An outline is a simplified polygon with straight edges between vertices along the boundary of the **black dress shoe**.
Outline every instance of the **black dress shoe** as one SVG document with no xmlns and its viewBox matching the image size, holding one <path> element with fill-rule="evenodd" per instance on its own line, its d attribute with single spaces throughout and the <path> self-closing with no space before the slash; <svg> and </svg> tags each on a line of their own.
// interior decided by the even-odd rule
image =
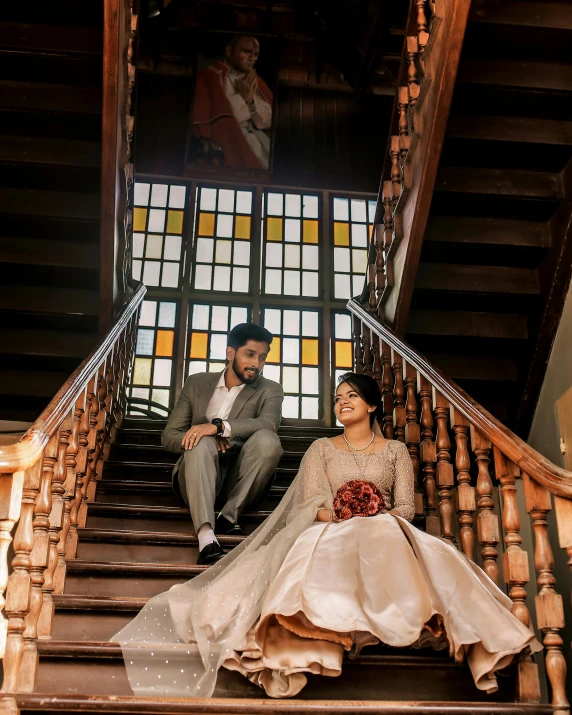
<svg viewBox="0 0 572 715">
<path fill-rule="evenodd" d="M 244 536 L 245 532 L 242 526 L 238 523 L 234 524 L 229 521 L 220 513 L 216 520 L 214 532 L 217 534 L 233 536 Z"/>
<path fill-rule="evenodd" d="M 199 553 L 197 561 L 197 565 L 213 565 L 226 555 L 218 542 L 212 542 L 204 547 Z"/>
</svg>

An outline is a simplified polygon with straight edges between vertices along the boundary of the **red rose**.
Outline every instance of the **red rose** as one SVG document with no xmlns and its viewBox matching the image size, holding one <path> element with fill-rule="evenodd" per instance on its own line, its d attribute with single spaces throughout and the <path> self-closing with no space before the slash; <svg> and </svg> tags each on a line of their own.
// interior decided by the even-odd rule
<svg viewBox="0 0 572 715">
<path fill-rule="evenodd" d="M 362 480 L 352 480 L 343 485 L 338 491 L 334 500 L 334 515 L 339 520 L 346 520 L 354 516 L 373 516 L 379 513 L 385 508 L 385 504 L 383 496 L 380 490 L 373 483 Z"/>
<path fill-rule="evenodd" d="M 352 517 L 352 513 L 350 509 L 351 508 L 345 507 L 341 510 L 340 517 L 343 521 L 344 520 L 350 519 Z"/>
</svg>

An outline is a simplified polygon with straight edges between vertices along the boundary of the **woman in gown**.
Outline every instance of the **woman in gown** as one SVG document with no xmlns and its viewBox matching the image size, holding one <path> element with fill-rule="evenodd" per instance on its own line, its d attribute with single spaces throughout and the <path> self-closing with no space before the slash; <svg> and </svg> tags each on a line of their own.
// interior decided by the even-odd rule
<svg viewBox="0 0 572 715">
<path fill-rule="evenodd" d="M 410 526 L 414 515 L 413 469 L 406 446 L 371 431 L 381 413 L 381 396 L 376 382 L 367 376 L 348 373 L 340 379 L 335 398 L 335 412 L 345 431 L 341 436 L 316 440 L 305 454 L 298 475 L 275 511 L 252 535 L 215 565 L 195 578 L 151 599 L 141 613 L 111 640 L 121 643 L 131 687 L 137 695 L 184 697 L 208 697 L 213 694 L 219 667 L 238 671 L 273 697 L 293 697 L 306 685 L 306 673 L 340 676 L 344 650 L 355 656 L 363 646 L 381 642 L 394 647 L 429 645 L 447 648 L 458 663 L 466 658 L 477 688 L 491 693 L 498 689 L 494 672 L 507 666 L 520 652 L 535 652 L 542 648 L 529 628 L 511 614 L 512 601 L 482 571 L 449 543 Z M 369 518 L 355 517 L 338 521 L 332 508 L 337 490 L 356 478 L 376 484 L 390 509 Z"/>
</svg>

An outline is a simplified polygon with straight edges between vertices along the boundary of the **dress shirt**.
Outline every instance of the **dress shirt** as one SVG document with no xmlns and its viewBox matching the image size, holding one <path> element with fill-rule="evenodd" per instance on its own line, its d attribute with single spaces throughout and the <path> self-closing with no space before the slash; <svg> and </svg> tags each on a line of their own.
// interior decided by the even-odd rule
<svg viewBox="0 0 572 715">
<path fill-rule="evenodd" d="M 229 423 L 226 421 L 231 411 L 238 394 L 246 387 L 244 383 L 234 386 L 229 389 L 226 387 L 225 380 L 226 370 L 222 372 L 207 408 L 206 413 L 206 417 L 209 422 L 215 418 L 223 419 L 224 429 L 222 436 L 227 439 L 231 437 L 231 429 Z"/>
</svg>

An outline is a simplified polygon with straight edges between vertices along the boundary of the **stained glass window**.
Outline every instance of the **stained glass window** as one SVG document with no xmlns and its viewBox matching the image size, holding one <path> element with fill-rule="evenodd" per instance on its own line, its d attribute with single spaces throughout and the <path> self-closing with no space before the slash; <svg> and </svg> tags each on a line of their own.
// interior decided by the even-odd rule
<svg viewBox="0 0 572 715">
<path fill-rule="evenodd" d="M 320 216 L 318 196 L 312 195 L 276 192 L 268 192 L 264 195 L 263 218 L 263 229 L 264 247 L 262 280 L 263 284 L 263 293 L 277 295 L 313 297 L 319 297 L 319 252 Z"/>
<path fill-rule="evenodd" d="M 343 374 L 353 370 L 352 318 L 348 312 L 333 312 L 333 324 L 330 367 L 330 372 L 332 379 L 332 391 L 334 394 L 337 387 L 338 378 Z M 336 423 L 339 427 L 341 425 L 336 419 Z"/>
<path fill-rule="evenodd" d="M 190 305 L 189 318 L 189 330 L 187 350 L 188 366 L 188 374 L 194 374 L 200 372 L 219 372 L 225 367 L 228 332 L 239 323 L 250 322 L 250 309 L 244 306 L 237 306 L 198 304 Z"/>
<path fill-rule="evenodd" d="M 145 300 L 142 305 L 138 327 L 134 361 L 129 391 L 131 397 L 158 403 L 166 407 L 170 407 L 175 339 L 175 330 L 177 318 L 177 303 L 173 301 Z M 150 409 L 164 417 L 166 413 L 162 410 L 150 406 Z M 132 406 L 131 412 L 137 412 L 136 406 Z"/>
<path fill-rule="evenodd" d="M 376 202 L 372 200 L 358 199 L 352 199 L 345 197 L 334 197 L 332 209 L 333 221 L 334 287 L 334 298 L 345 300 L 362 293 L 367 266 L 368 245 L 372 234 L 375 216 Z"/>
<path fill-rule="evenodd" d="M 263 308 L 262 312 L 262 323 L 274 336 L 264 371 L 266 377 L 282 384 L 285 394 L 282 413 L 284 418 L 303 419 L 319 419 L 320 415 L 319 386 L 320 388 L 319 312 L 315 310 Z"/>
<path fill-rule="evenodd" d="M 180 284 L 182 245 L 186 191 L 185 186 L 154 183 L 134 182 L 133 234 L 133 253 L 132 274 L 134 279 L 141 280 L 149 287 L 178 288 Z"/>
<path fill-rule="evenodd" d="M 200 290 L 223 292 L 248 293 L 250 289 L 251 231 L 252 227 L 253 192 L 248 190 L 236 190 L 206 187 L 199 187 L 197 191 L 197 206 L 195 228 L 195 260 L 193 284 L 194 288 Z"/>
</svg>

